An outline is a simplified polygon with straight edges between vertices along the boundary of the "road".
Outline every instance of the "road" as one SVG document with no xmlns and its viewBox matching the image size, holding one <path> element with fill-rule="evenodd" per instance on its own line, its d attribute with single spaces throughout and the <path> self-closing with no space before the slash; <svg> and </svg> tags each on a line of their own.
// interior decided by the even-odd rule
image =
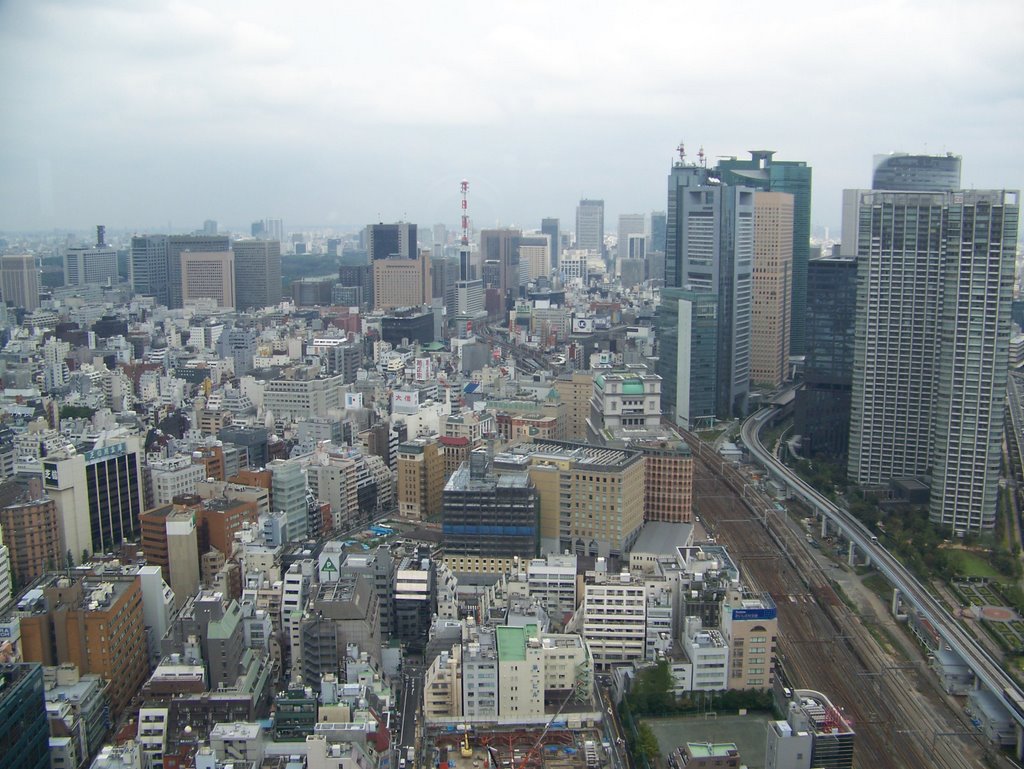
<svg viewBox="0 0 1024 769">
<path fill-rule="evenodd" d="M 403 676 L 401 694 L 401 722 L 398 743 L 400 757 L 405 756 L 409 747 L 415 748 L 417 744 L 416 733 L 422 696 L 424 672 L 420 666 L 406 665 L 403 671 Z"/>
<path fill-rule="evenodd" d="M 608 687 L 602 684 L 598 684 L 598 692 L 605 711 L 604 722 L 605 741 L 610 745 L 610 769 L 632 769 L 632 758 L 625 749 L 625 736 L 615 707 L 610 695 Z"/>
</svg>

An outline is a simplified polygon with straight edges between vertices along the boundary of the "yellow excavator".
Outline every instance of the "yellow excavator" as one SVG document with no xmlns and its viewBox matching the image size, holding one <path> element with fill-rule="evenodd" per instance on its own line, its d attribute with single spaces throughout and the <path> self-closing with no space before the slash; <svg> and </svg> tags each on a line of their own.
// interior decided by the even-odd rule
<svg viewBox="0 0 1024 769">
<path fill-rule="evenodd" d="M 471 758 L 473 754 L 473 750 L 470 745 L 468 731 L 463 734 L 463 738 L 460 749 L 460 753 L 463 758 Z"/>
</svg>

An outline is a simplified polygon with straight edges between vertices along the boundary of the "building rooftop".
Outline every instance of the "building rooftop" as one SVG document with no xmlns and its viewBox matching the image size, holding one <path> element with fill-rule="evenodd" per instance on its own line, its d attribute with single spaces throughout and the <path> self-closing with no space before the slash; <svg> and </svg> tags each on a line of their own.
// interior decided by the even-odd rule
<svg viewBox="0 0 1024 769">
<path fill-rule="evenodd" d="M 33 673 L 36 669 L 40 667 L 37 663 L 5 663 L 0 665 L 0 702 L 13 691 L 17 684 Z"/>
<path fill-rule="evenodd" d="M 207 632 L 210 639 L 216 639 L 221 640 L 231 638 L 242 619 L 241 611 L 236 601 L 232 601 L 222 617 L 209 623 Z"/>
<path fill-rule="evenodd" d="M 537 625 L 530 624 L 524 627 L 512 627 L 504 626 L 496 628 L 496 632 L 499 660 L 504 662 L 513 661 L 525 661 L 528 640 L 539 636 Z"/>
<path fill-rule="evenodd" d="M 642 527 L 639 535 L 629 551 L 636 553 L 648 553 L 654 555 L 665 555 L 674 556 L 679 548 L 685 548 L 692 544 L 694 528 L 693 524 L 653 521 L 648 521 Z"/>
<path fill-rule="evenodd" d="M 533 484 L 527 472 L 506 472 L 499 475 L 488 472 L 482 477 L 473 477 L 469 462 L 463 462 L 449 479 L 445 487 L 445 491 L 488 491 L 494 489 L 527 489 Z"/>
<path fill-rule="evenodd" d="M 61 606 L 72 610 L 106 611 L 124 595 L 136 581 L 136 573 L 134 567 L 105 568 L 100 572 L 84 572 L 79 568 L 71 577 L 64 574 L 47 574 L 35 583 L 35 587 L 25 591 L 15 606 L 17 612 L 42 613 Z"/>
<path fill-rule="evenodd" d="M 793 728 L 798 730 L 802 729 L 811 730 L 819 734 L 853 733 L 853 729 L 847 719 L 831 702 L 824 694 L 813 690 L 797 689 L 794 693 L 794 701 L 790 703 L 788 722 Z"/>
<path fill-rule="evenodd" d="M 322 583 L 318 595 L 315 597 L 320 601 L 332 602 L 339 603 L 352 601 L 356 591 L 356 580 L 355 576 L 343 575 L 337 581 Z"/>
<path fill-rule="evenodd" d="M 718 630 L 705 628 L 699 631 L 695 634 L 692 642 L 695 647 L 702 648 L 723 648 L 727 646 L 723 636 Z"/>
<path fill-rule="evenodd" d="M 686 745 L 686 749 L 692 757 L 697 758 L 726 757 L 739 756 L 738 748 L 735 743 L 688 743 Z"/>
<path fill-rule="evenodd" d="M 624 430 L 621 434 L 629 440 L 629 446 L 650 455 L 658 455 L 681 456 L 687 457 L 692 456 L 692 452 L 688 444 L 676 435 L 657 437 L 640 434 L 635 435 L 629 430 Z M 660 432 L 665 433 L 664 428 L 658 428 Z M 655 432 L 652 430 L 647 430 L 643 433 Z"/>
<path fill-rule="evenodd" d="M 234 740 L 243 739 L 254 739 L 258 737 L 262 731 L 262 727 L 259 723 L 245 722 L 224 722 L 215 724 L 210 734 L 211 740 L 216 739 Z"/>
<path fill-rule="evenodd" d="M 521 457 L 542 460 L 549 457 L 552 461 L 571 461 L 584 468 L 605 469 L 617 469 L 625 467 L 641 460 L 641 453 L 631 450 L 606 448 L 587 444 L 557 441 L 545 441 L 541 440 L 517 445 L 495 456 L 495 462 L 514 464 L 520 464 Z"/>
<path fill-rule="evenodd" d="M 57 667 L 44 668 L 44 679 L 46 679 L 46 700 L 51 701 L 69 701 L 73 702 L 81 700 L 87 697 L 94 691 L 103 690 L 105 686 L 103 679 L 97 674 L 88 673 L 79 675 L 76 668 L 77 679 L 72 683 L 56 683 L 56 674 Z M 54 678 L 49 678 L 48 671 L 54 671 Z"/>
</svg>

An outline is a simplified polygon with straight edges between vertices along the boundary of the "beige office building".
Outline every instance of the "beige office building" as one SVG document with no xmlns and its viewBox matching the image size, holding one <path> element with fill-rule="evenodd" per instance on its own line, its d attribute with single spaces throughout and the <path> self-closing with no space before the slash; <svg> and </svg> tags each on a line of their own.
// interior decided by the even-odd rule
<svg viewBox="0 0 1024 769">
<path fill-rule="evenodd" d="M 771 687 L 778 633 L 777 607 L 767 592 L 759 596 L 733 589 L 722 604 L 721 617 L 721 631 L 729 647 L 729 664 L 728 689 L 767 689 Z"/>
<path fill-rule="evenodd" d="M 561 402 L 565 404 L 566 426 L 566 435 L 568 440 L 586 440 L 588 435 L 587 428 L 587 420 L 590 415 L 590 401 L 594 387 L 593 372 L 574 372 L 558 378 L 554 384 L 555 389 L 559 395 Z"/>
<path fill-rule="evenodd" d="M 576 443 L 537 440 L 515 446 L 495 456 L 493 466 L 498 473 L 528 470 L 540 498 L 540 522 L 541 552 L 546 553 L 573 553 L 586 556 L 620 556 L 628 551 L 643 524 L 645 471 L 644 458 L 639 451 L 606 448 Z"/>
<path fill-rule="evenodd" d="M 432 291 L 430 259 L 428 252 L 420 252 L 415 259 L 398 256 L 372 261 L 375 309 L 387 311 L 399 307 L 416 307 L 431 302 Z"/>
<path fill-rule="evenodd" d="M 779 386 L 785 377 L 788 360 L 791 325 L 792 274 L 793 252 L 792 245 L 794 198 L 790 193 L 757 191 L 754 195 L 755 209 L 753 292 L 751 327 L 751 361 L 750 378 L 752 383 Z"/>
<path fill-rule="evenodd" d="M 220 307 L 235 307 L 235 272 L 234 255 L 233 251 L 215 252 L 201 252 L 185 251 L 180 254 L 181 264 L 181 280 L 182 300 L 184 304 L 200 299 L 214 299 Z"/>
<path fill-rule="evenodd" d="M 31 312 L 39 307 L 39 280 L 35 257 L 31 255 L 4 255 L 0 260 L 0 289 L 3 301 L 9 306 L 22 307 L 27 311 Z"/>
<path fill-rule="evenodd" d="M 550 260 L 550 240 L 545 245 L 536 244 L 520 244 L 519 253 L 520 264 L 527 264 L 527 276 L 531 281 L 541 277 L 546 277 L 551 273 Z"/>
<path fill-rule="evenodd" d="M 438 437 L 418 438 L 399 445 L 397 452 L 397 467 L 399 514 L 405 518 L 415 520 L 425 520 L 440 515 L 445 482 L 444 467 L 444 458 Z"/>
<path fill-rule="evenodd" d="M 175 597 L 175 606 L 180 608 L 186 600 L 197 593 L 200 585 L 200 572 L 198 538 L 195 513 L 191 510 L 176 510 L 167 515 L 165 520 L 170 579 L 170 585 Z"/>
</svg>

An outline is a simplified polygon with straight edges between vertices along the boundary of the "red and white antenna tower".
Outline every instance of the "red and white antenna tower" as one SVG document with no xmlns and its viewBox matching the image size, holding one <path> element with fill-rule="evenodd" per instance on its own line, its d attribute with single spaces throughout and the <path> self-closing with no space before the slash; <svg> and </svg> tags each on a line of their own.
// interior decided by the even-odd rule
<svg viewBox="0 0 1024 769">
<path fill-rule="evenodd" d="M 469 184 L 468 180 L 464 179 L 460 182 L 461 198 L 461 208 L 462 212 L 461 219 L 462 233 L 461 240 L 461 244 L 464 249 L 468 249 L 469 243 L 469 227 L 468 204 L 468 190 Z"/>
</svg>

